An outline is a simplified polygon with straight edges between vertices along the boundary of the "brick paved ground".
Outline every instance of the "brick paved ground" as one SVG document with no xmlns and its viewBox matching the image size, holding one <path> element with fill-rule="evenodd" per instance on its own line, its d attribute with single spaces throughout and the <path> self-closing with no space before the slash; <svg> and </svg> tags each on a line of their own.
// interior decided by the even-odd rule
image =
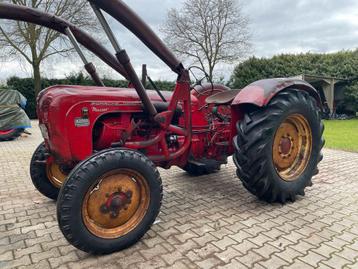
<svg viewBox="0 0 358 269">
<path fill-rule="evenodd" d="M 247 192 L 236 177 L 234 166 L 231 162 L 218 173 L 208 176 L 192 178 L 176 167 L 168 171 L 161 170 L 165 190 L 163 205 L 158 221 L 139 243 L 127 250 L 107 256 L 95 257 L 77 250 L 67 243 L 58 229 L 55 213 L 55 204 L 37 193 L 31 183 L 28 164 L 34 149 L 42 141 L 38 129 L 34 127 L 32 136 L 12 142 L 2 142 L 0 146 L 0 268 L 88 268 L 92 267 L 111 268 L 284 268 L 358 268 L 358 154 L 331 150 L 325 150 L 325 158 L 320 167 L 321 172 L 314 180 L 314 186 L 306 190 L 306 196 L 295 203 L 283 206 L 279 204 L 270 205 L 259 201 Z"/>
</svg>

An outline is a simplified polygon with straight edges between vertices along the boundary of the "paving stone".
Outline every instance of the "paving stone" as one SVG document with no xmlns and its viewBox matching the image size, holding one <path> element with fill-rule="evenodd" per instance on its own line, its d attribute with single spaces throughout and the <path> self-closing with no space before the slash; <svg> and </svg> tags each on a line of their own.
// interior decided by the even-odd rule
<svg viewBox="0 0 358 269">
<path fill-rule="evenodd" d="M 253 249 L 253 251 L 257 253 L 263 257 L 267 259 L 273 254 L 277 252 L 281 252 L 279 251 L 281 250 L 269 244 L 265 244 L 259 248 Z"/>
<path fill-rule="evenodd" d="M 21 248 L 14 251 L 15 259 L 21 258 L 22 256 L 27 255 L 34 253 L 38 253 L 42 252 L 42 249 L 40 245 L 33 245 L 33 246 L 26 248 Z"/>
<path fill-rule="evenodd" d="M 65 240 L 57 225 L 56 216 L 56 204 L 38 193 L 32 185 L 29 175 L 29 161 L 34 150 L 42 141 L 37 123 L 33 122 L 32 136 L 0 144 L 0 268 L 36 269 L 55 268 L 71 269 L 72 268 L 132 269 L 172 268 L 176 269 L 219 268 L 252 268 L 256 269 L 287 268 L 335 268 L 358 268 L 358 179 L 358 154 L 334 150 L 324 149 L 325 158 L 320 165 L 320 173 L 313 180 L 314 186 L 306 189 L 306 196 L 286 205 L 276 204 L 271 205 L 261 201 L 247 192 L 237 178 L 232 160 L 217 173 L 194 178 L 189 176 L 176 166 L 169 170 L 159 169 L 164 182 L 164 201 L 158 223 L 143 237 L 142 241 L 121 252 L 103 256 L 92 256 L 76 249 Z"/>
<path fill-rule="evenodd" d="M 24 256 L 18 259 L 14 259 L 10 261 L 6 261 L 4 262 L 0 257 L 0 268 L 17 268 L 21 266 L 27 267 L 27 268 L 31 266 L 32 267 L 36 266 L 36 264 L 32 263 L 32 262 L 29 256 Z"/>
<path fill-rule="evenodd" d="M 286 266 L 282 268 L 289 269 L 312 269 L 316 267 L 313 267 L 299 260 L 296 260 L 295 262 L 287 266 Z"/>
<path fill-rule="evenodd" d="M 36 263 L 42 260 L 52 258 L 61 256 L 60 255 L 60 253 L 57 248 L 53 248 L 53 249 L 46 251 L 44 251 L 40 253 L 35 253 L 35 252 L 30 255 L 31 256 L 31 260 L 35 263 Z"/>
<path fill-rule="evenodd" d="M 346 265 L 350 264 L 353 261 L 350 261 L 341 257 L 337 255 L 333 254 L 330 259 L 327 260 L 322 262 L 324 264 L 329 266 L 333 268 L 342 268 Z"/>
<path fill-rule="evenodd" d="M 237 260 L 235 259 L 232 260 L 228 263 L 224 264 L 226 265 L 220 266 L 219 265 L 218 269 L 232 269 L 247 268 L 246 266 Z"/>
<path fill-rule="evenodd" d="M 0 257 L 0 261 L 10 261 L 14 259 L 13 252 L 14 251 L 9 250 L 11 251 L 7 251 L 1 254 Z"/>
<path fill-rule="evenodd" d="M 290 264 L 292 264 L 294 260 L 298 258 L 299 257 L 303 256 L 303 254 L 289 247 L 287 247 L 287 248 L 280 252 L 274 254 L 275 256 L 280 257 L 280 258 L 285 260 L 286 261 Z"/>
<path fill-rule="evenodd" d="M 227 250 L 215 254 L 218 258 L 225 262 L 227 262 L 236 257 L 240 256 L 242 254 L 239 251 L 231 247 L 230 247 L 226 249 Z"/>
<path fill-rule="evenodd" d="M 246 265 L 247 267 L 251 268 L 253 265 L 254 264 L 262 260 L 264 260 L 264 258 L 260 255 L 255 252 L 250 250 L 243 256 L 236 258 L 238 260 L 242 263 Z"/>
<path fill-rule="evenodd" d="M 70 262 L 74 262 L 78 260 L 78 257 L 75 251 L 71 252 L 66 255 L 53 258 L 49 258 L 48 260 L 52 268 L 56 268 L 63 264 Z"/>
<path fill-rule="evenodd" d="M 178 261 L 184 258 L 183 254 L 182 253 L 178 251 L 175 251 L 170 253 L 164 254 L 160 256 L 167 264 L 172 265 L 176 263 L 176 261 Z"/>
<path fill-rule="evenodd" d="M 230 246 L 237 243 L 236 242 L 236 241 L 227 236 L 222 239 L 215 242 L 213 242 L 213 246 L 214 245 L 221 249 L 221 250 L 225 250 L 228 246 Z"/>
<path fill-rule="evenodd" d="M 325 257 L 317 253 L 310 251 L 308 251 L 308 254 L 302 257 L 297 258 L 308 264 L 314 267 L 316 267 L 321 261 L 328 260 Z"/>
<path fill-rule="evenodd" d="M 258 263 L 260 264 L 265 268 L 275 269 L 277 268 L 281 268 L 285 265 L 288 265 L 288 263 L 282 259 L 276 256 L 272 256 L 272 257 L 264 261 Z"/>
<path fill-rule="evenodd" d="M 252 250 L 260 247 L 256 245 L 247 239 L 246 239 L 244 240 L 240 243 L 236 245 L 231 246 L 245 255 L 249 250 Z"/>
<path fill-rule="evenodd" d="M 157 255 L 163 254 L 168 252 L 167 251 L 164 247 L 160 245 L 156 245 L 155 247 L 145 250 L 140 251 L 143 256 L 147 259 L 151 259 Z"/>
<path fill-rule="evenodd" d="M 217 266 L 222 263 L 219 259 L 214 257 L 210 257 L 210 258 L 203 260 L 199 262 L 196 262 L 197 265 L 201 268 L 205 269 L 209 269 Z"/>
</svg>

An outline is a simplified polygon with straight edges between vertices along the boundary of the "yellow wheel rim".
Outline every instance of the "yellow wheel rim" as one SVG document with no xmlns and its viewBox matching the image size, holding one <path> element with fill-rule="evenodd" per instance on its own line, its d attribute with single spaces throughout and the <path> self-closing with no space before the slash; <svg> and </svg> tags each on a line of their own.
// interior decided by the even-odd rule
<svg viewBox="0 0 358 269">
<path fill-rule="evenodd" d="M 293 114 L 288 117 L 281 124 L 277 130 L 274 138 L 273 149 L 273 160 L 276 170 L 281 178 L 286 181 L 295 181 L 305 170 L 309 162 L 312 150 L 312 132 L 309 123 L 303 115 L 299 114 Z"/>
<path fill-rule="evenodd" d="M 46 170 L 47 176 L 49 180 L 55 187 L 60 188 L 65 180 L 66 180 L 67 176 L 61 169 L 59 165 L 53 162 L 52 163 L 48 163 L 46 166 Z"/>
<path fill-rule="evenodd" d="M 126 234 L 138 226 L 143 219 L 148 209 L 150 200 L 150 195 L 148 183 L 142 175 L 131 169 L 119 169 L 106 174 L 97 181 L 88 191 L 84 199 L 82 210 L 82 217 L 85 225 L 92 234 L 102 238 L 117 238 Z"/>
</svg>

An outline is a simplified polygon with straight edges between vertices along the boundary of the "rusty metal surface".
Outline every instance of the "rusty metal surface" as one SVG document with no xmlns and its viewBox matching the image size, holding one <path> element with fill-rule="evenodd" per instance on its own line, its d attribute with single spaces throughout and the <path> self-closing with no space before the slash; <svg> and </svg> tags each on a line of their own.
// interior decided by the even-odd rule
<svg viewBox="0 0 358 269">
<path fill-rule="evenodd" d="M 93 234 L 101 238 L 111 239 L 120 237 L 127 234 L 138 226 L 144 217 L 148 209 L 150 201 L 150 192 L 148 183 L 142 175 L 135 171 L 130 169 L 119 169 L 110 172 L 102 176 L 88 191 L 83 201 L 82 210 L 83 222 L 87 229 Z"/>
<path fill-rule="evenodd" d="M 114 18 L 122 24 L 134 34 L 176 73 L 180 74 L 183 69 L 182 63 L 181 63 L 162 41 L 145 22 L 132 10 L 122 1 L 118 0 L 87 0 L 94 4 L 103 10 Z"/>
<path fill-rule="evenodd" d="M 43 26 L 52 29 L 61 33 L 65 35 L 65 30 L 68 26 L 79 43 L 85 47 L 96 55 L 102 60 L 118 72 L 128 80 L 128 76 L 125 70 L 113 55 L 103 46 L 88 34 L 69 22 L 65 20 L 54 15 L 43 12 L 27 7 L 4 3 L 0 3 L 0 19 L 5 19 L 28 22 Z"/>
<path fill-rule="evenodd" d="M 314 87 L 308 83 L 302 80 L 285 78 L 275 78 L 271 79 L 265 79 L 253 82 L 241 90 L 232 103 L 232 105 L 236 105 L 248 103 L 256 105 L 261 107 L 267 105 L 272 98 L 280 91 L 291 87 L 309 92 L 317 101 L 320 107 L 321 105 L 321 101 L 318 93 Z"/>
<path fill-rule="evenodd" d="M 240 91 L 241 90 L 229 90 L 219 93 L 215 94 L 210 96 L 205 100 L 207 104 L 214 104 L 219 105 L 228 104 L 232 102 Z"/>
<path fill-rule="evenodd" d="M 300 114 L 293 114 L 288 117 L 281 123 L 274 136 L 272 157 L 275 168 L 281 178 L 286 181 L 295 181 L 305 170 L 309 162 L 312 151 L 312 130 L 306 118 Z"/>
</svg>

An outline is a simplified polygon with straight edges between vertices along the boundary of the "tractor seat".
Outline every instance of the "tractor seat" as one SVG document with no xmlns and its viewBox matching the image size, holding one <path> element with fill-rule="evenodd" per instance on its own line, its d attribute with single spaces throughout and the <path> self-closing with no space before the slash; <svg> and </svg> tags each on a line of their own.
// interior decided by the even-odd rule
<svg viewBox="0 0 358 269">
<path fill-rule="evenodd" d="M 239 93 L 240 89 L 236 90 L 230 90 L 221 92 L 210 96 L 206 98 L 205 102 L 208 104 L 223 105 L 230 104 L 234 99 L 238 93 Z"/>
</svg>

